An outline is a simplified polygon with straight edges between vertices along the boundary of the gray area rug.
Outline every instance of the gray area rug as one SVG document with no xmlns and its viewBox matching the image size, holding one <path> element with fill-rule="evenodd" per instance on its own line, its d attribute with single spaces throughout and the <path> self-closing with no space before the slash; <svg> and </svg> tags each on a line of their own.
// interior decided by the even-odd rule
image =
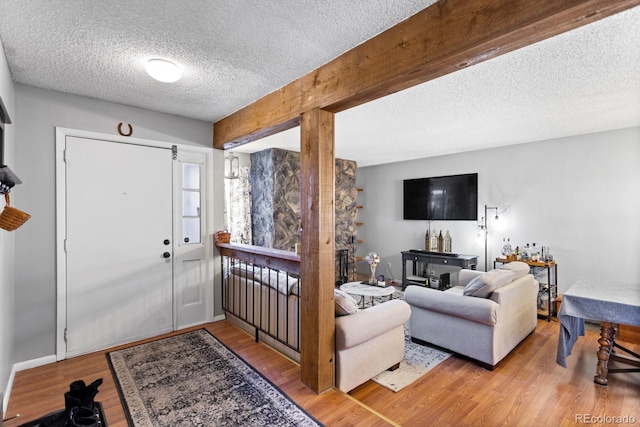
<svg viewBox="0 0 640 427">
<path fill-rule="evenodd" d="M 139 426 L 317 426 L 322 425 L 291 400 L 269 381 L 204 329 L 200 329 L 171 337 L 108 353 L 107 355 L 130 425 Z"/>
<path fill-rule="evenodd" d="M 440 363 L 449 358 L 453 354 L 444 350 L 414 343 L 411 341 L 408 329 L 408 325 L 405 324 L 405 340 L 404 357 L 400 364 L 400 367 L 394 371 L 385 371 L 372 378 L 373 381 L 395 392 L 397 392 L 414 382 Z"/>
<path fill-rule="evenodd" d="M 410 336 L 408 323 L 404 326 L 405 332 L 405 342 L 404 357 L 399 368 L 394 371 L 385 371 L 378 375 L 372 378 L 373 381 L 395 392 L 402 390 L 405 387 L 414 382 L 440 363 L 449 358 L 453 354 L 444 350 L 424 345 L 417 344 L 412 342 Z M 404 293 L 397 287 L 393 295 L 393 299 L 404 299 Z M 376 298 L 376 304 L 385 302 L 387 298 Z M 369 303 L 364 305 L 368 307 Z"/>
</svg>

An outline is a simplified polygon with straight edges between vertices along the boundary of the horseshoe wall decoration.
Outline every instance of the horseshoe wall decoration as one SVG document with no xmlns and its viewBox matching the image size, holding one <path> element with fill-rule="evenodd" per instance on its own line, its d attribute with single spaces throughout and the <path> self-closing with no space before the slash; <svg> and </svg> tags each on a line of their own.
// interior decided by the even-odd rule
<svg viewBox="0 0 640 427">
<path fill-rule="evenodd" d="M 117 128 L 120 135 L 127 137 L 131 136 L 133 132 L 133 129 L 131 125 L 129 124 L 127 124 L 129 131 L 128 133 L 124 133 L 122 130 L 123 123 L 121 121 L 118 126 Z"/>
</svg>

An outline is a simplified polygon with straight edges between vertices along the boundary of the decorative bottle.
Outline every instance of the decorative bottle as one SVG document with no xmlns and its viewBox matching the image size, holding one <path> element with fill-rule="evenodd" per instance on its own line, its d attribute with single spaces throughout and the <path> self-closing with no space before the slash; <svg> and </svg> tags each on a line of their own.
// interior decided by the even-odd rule
<svg viewBox="0 0 640 427">
<path fill-rule="evenodd" d="M 535 241 L 532 245 L 530 259 L 531 257 L 531 261 L 537 262 L 539 258 L 538 247 L 537 249 Z"/>
<path fill-rule="evenodd" d="M 444 252 L 449 253 L 453 252 L 452 251 L 452 239 L 450 235 L 449 230 L 447 230 L 445 235 L 444 238 Z"/>
<path fill-rule="evenodd" d="M 430 243 L 429 228 L 427 228 L 427 230 L 425 234 L 424 249 L 427 251 L 429 251 Z"/>
<path fill-rule="evenodd" d="M 530 260 L 530 255 L 531 253 L 529 243 L 527 243 L 523 250 L 523 259 L 526 261 Z"/>
<path fill-rule="evenodd" d="M 442 233 L 441 229 L 438 236 L 437 251 L 439 252 L 443 252 L 444 250 L 444 238 L 442 234 Z"/>
<path fill-rule="evenodd" d="M 503 243 L 501 249 L 501 254 L 504 258 L 505 257 L 508 255 L 507 251 L 507 247 L 506 238 L 503 238 Z"/>
<path fill-rule="evenodd" d="M 430 251 L 434 251 L 434 252 L 438 250 L 438 236 L 435 230 L 431 233 L 430 238 L 430 246 L 428 250 Z"/>
</svg>

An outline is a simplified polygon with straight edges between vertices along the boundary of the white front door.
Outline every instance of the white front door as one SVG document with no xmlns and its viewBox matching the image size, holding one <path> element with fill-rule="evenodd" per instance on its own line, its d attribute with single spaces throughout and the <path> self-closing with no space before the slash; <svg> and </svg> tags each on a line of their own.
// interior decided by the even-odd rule
<svg viewBox="0 0 640 427">
<path fill-rule="evenodd" d="M 176 330 L 211 320 L 213 316 L 212 309 L 213 269 L 211 238 L 206 238 L 206 222 L 208 208 L 207 185 L 207 154 L 179 150 L 174 165 L 174 198 L 177 202 L 174 211 L 174 273 Z"/>
<path fill-rule="evenodd" d="M 167 332 L 173 330 L 172 243 L 172 153 L 170 149 L 120 143 L 67 136 L 66 141 L 66 330 L 66 356 L 72 356 Z"/>
</svg>

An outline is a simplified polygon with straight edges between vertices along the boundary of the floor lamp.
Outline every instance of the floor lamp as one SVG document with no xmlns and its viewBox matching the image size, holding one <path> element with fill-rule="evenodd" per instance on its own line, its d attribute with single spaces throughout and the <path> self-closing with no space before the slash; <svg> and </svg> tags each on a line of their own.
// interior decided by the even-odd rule
<svg viewBox="0 0 640 427">
<path fill-rule="evenodd" d="M 484 252 L 485 262 L 485 272 L 488 271 L 488 210 L 495 210 L 496 215 L 495 216 L 495 220 L 499 220 L 498 213 L 498 207 L 494 206 L 490 206 L 484 205 L 484 217 L 482 217 L 481 223 L 479 226 L 484 232 L 484 246 L 485 254 Z"/>
</svg>

